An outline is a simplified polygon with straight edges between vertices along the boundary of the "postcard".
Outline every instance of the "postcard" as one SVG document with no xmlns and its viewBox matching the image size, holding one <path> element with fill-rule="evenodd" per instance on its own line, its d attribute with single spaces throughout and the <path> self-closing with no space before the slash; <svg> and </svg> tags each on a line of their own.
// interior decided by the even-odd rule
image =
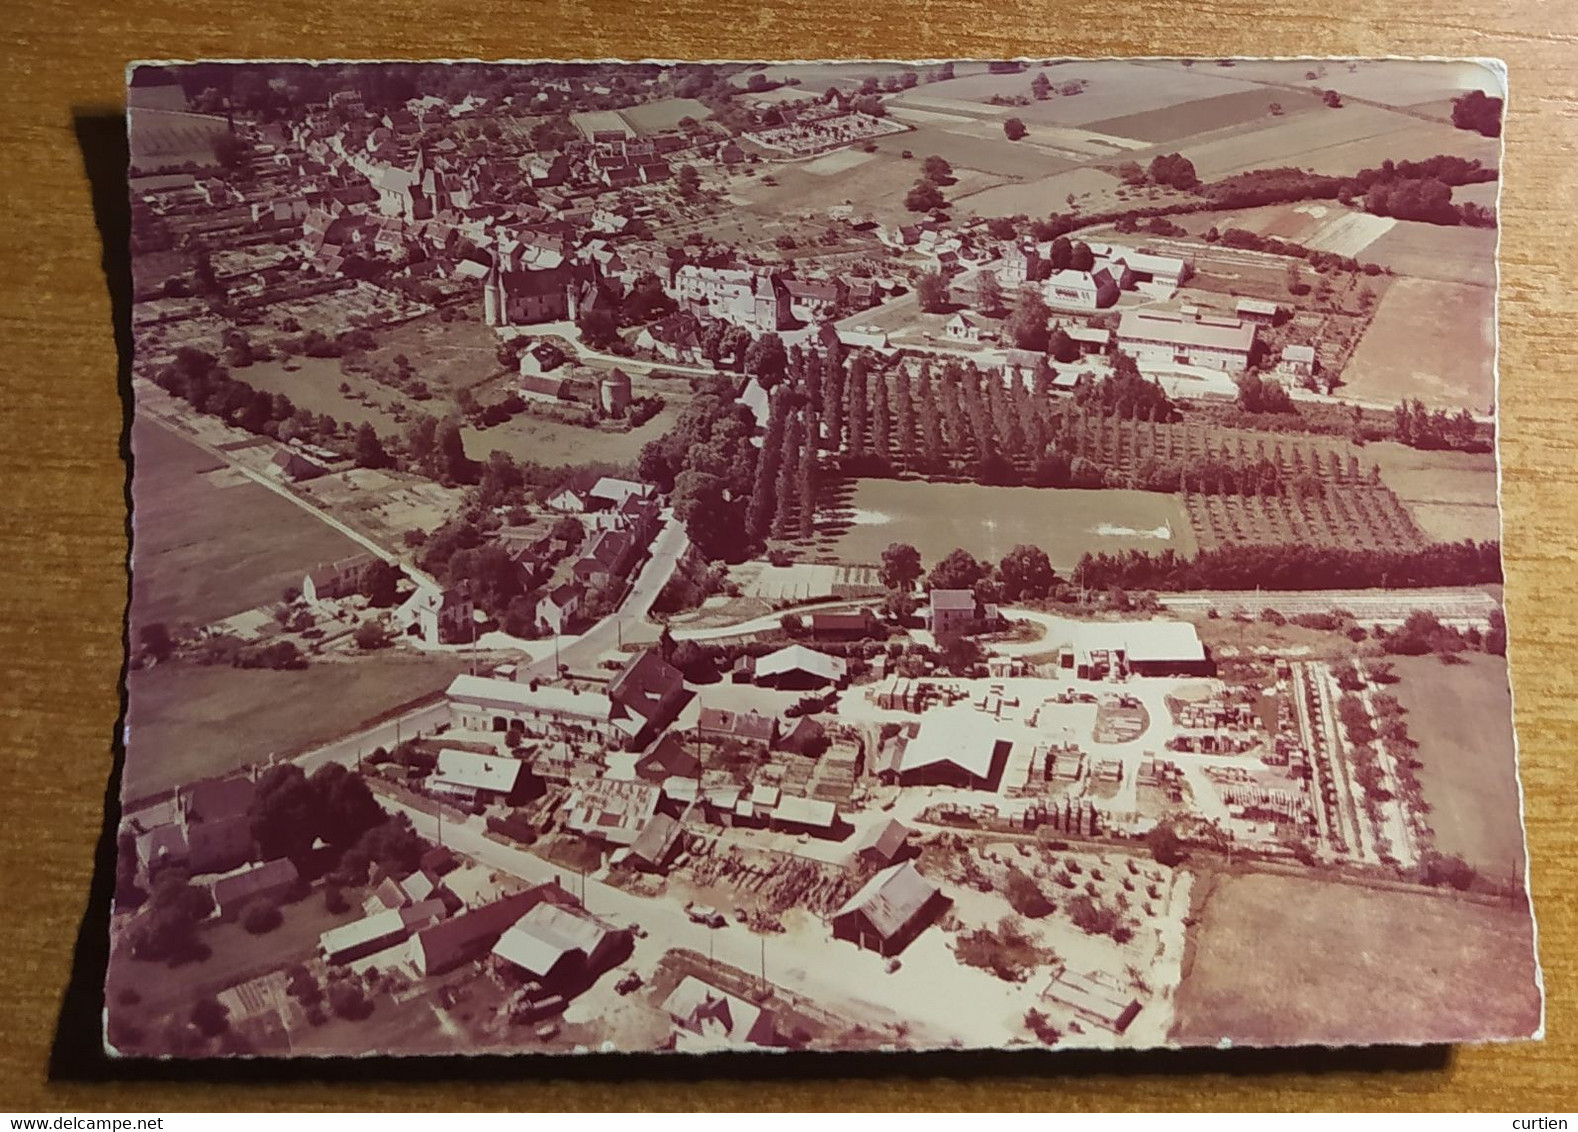
<svg viewBox="0 0 1578 1132">
<path fill-rule="evenodd" d="M 1166 59 L 920 62 L 143 63 L 129 69 L 135 406 L 129 696 L 104 1042 L 119 1057 L 1446 1044 L 1537 1037 L 1542 1027 L 1501 593 L 1495 305 L 1504 70 L 1493 61 Z"/>
</svg>

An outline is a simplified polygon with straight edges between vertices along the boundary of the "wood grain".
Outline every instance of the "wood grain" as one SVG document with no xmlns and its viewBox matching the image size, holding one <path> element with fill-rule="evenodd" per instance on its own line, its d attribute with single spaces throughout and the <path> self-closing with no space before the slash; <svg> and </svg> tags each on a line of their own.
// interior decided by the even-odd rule
<svg viewBox="0 0 1578 1132">
<path fill-rule="evenodd" d="M 767 1107 L 1553 1109 L 1578 1098 L 1578 999 L 1572 974 L 1578 949 L 1578 841 L 1570 738 L 1578 721 L 1578 668 L 1574 667 L 1578 489 L 1573 218 L 1578 140 L 1578 9 L 1565 3 L 1466 1 L 1453 5 L 1341 0 L 1301 8 L 1284 0 L 1161 2 L 919 0 L 886 8 L 835 0 L 780 6 L 674 0 L 612 4 L 430 0 L 369 5 L 303 0 L 240 6 L 131 0 L 11 5 L 0 64 L 3 231 L 0 235 L 0 479 L 5 520 L 0 535 L 0 764 L 8 813 L 0 833 L 6 871 L 0 1107 L 44 1111 L 312 1108 Z M 1514 685 L 1551 1036 L 1541 1043 L 1462 1049 L 1072 1057 L 1012 1056 L 575 1064 L 485 1061 L 408 1065 L 380 1062 L 293 1066 L 115 1066 L 98 1059 L 94 989 L 102 969 L 102 870 L 94 877 L 119 706 L 128 527 L 121 399 L 112 313 L 85 159 L 110 164 L 101 191 L 123 193 L 114 163 L 125 61 L 140 58 L 267 57 L 974 57 L 1025 54 L 1479 55 L 1506 59 L 1511 81 L 1503 206 L 1501 333 L 1505 531 Z"/>
</svg>

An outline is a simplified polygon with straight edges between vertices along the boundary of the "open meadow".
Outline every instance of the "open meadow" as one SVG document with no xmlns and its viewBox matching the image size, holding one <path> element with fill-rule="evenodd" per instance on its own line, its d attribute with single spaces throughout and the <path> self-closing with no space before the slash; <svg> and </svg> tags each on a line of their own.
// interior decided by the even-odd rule
<svg viewBox="0 0 1578 1132">
<path fill-rule="evenodd" d="M 159 423 L 139 417 L 133 423 L 134 474 L 132 627 L 155 622 L 205 624 L 280 598 L 287 586 L 300 586 L 304 574 L 316 565 L 359 552 L 357 544 L 281 496 L 232 469 Z"/>
<path fill-rule="evenodd" d="M 1323 104 L 1315 94 L 1250 87 L 1182 103 L 1084 123 L 1090 129 L 1154 144 L 1181 141 L 1202 133 L 1239 126 L 1271 117 L 1271 104 L 1279 104 L 1284 116 L 1321 109 Z"/>
<path fill-rule="evenodd" d="M 1416 397 L 1432 408 L 1467 408 L 1479 414 L 1495 411 L 1495 361 L 1494 292 L 1477 286 L 1403 277 L 1395 280 L 1380 301 L 1374 317 L 1343 371 L 1342 395 L 1387 405 Z"/>
<path fill-rule="evenodd" d="M 1496 252 L 1498 234 L 1495 229 L 1471 227 L 1449 227 L 1414 221 L 1394 223 L 1368 247 L 1366 256 L 1400 275 L 1438 281 L 1476 285 L 1491 292 L 1497 283 Z M 1476 200 L 1494 206 L 1497 182 L 1486 182 L 1454 189 L 1453 201 Z M 1487 293 L 1483 300 L 1488 308 L 1493 301 L 1493 295 Z"/>
<path fill-rule="evenodd" d="M 1365 445 L 1362 458 L 1379 465 L 1383 482 L 1397 495 L 1426 534 L 1440 541 L 1457 541 L 1462 539 L 1493 540 L 1500 538 L 1500 520 L 1497 502 L 1496 458 L 1494 454 L 1420 450 L 1389 441 Z"/>
<path fill-rule="evenodd" d="M 1183 1044 L 1268 1046 L 1291 1044 L 1443 1043 L 1529 1036 L 1540 1022 L 1540 995 L 1536 984 L 1531 920 L 1525 907 L 1483 903 L 1453 893 L 1365 887 L 1314 877 L 1261 873 L 1211 874 L 1198 879 L 1172 1039 Z"/>
<path fill-rule="evenodd" d="M 388 652 L 345 660 L 319 661 L 299 670 L 254 669 L 174 663 L 129 672 L 127 683 L 130 700 L 123 798 L 138 799 L 210 776 L 218 776 L 276 755 L 285 757 L 330 740 L 414 700 L 442 690 L 459 673 L 467 670 L 467 659 L 455 653 L 422 657 Z"/>
<path fill-rule="evenodd" d="M 850 525 L 836 540 L 834 552 L 839 561 L 851 564 L 876 563 L 889 543 L 913 544 L 929 564 L 958 547 L 995 562 L 1020 543 L 1044 548 L 1056 568 L 1067 573 L 1085 552 L 1173 549 L 1186 556 L 1196 550 L 1191 528 L 1178 500 L 1174 496 L 1140 491 L 1055 489 L 871 479 L 857 481 L 846 510 L 837 517 Z"/>
<path fill-rule="evenodd" d="M 1505 658 L 1469 652 L 1463 664 L 1444 665 L 1434 656 L 1393 658 L 1399 681 L 1389 689 L 1405 709 L 1410 736 L 1419 744 L 1419 782 L 1430 811 L 1427 819 L 1435 832 L 1436 847 L 1443 853 L 1460 856 L 1478 870 L 1499 879 L 1521 878 L 1524 865 L 1520 794 L 1515 761 L 1510 692 Z"/>
</svg>

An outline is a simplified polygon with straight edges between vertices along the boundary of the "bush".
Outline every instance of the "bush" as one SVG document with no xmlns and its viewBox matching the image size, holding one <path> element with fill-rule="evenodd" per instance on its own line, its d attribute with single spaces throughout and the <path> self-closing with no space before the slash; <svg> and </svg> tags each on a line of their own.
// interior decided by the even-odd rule
<svg viewBox="0 0 1578 1132">
<path fill-rule="evenodd" d="M 348 981 L 341 981 L 331 986 L 328 993 L 329 1005 L 335 1014 L 348 1020 L 360 1020 L 369 1016 L 373 1011 L 373 1004 L 366 996 L 358 984 Z"/>
<path fill-rule="evenodd" d="M 1055 906 L 1044 894 L 1030 876 L 1019 869 L 1010 868 L 1005 893 L 1006 898 L 1011 908 L 1016 912 L 1028 918 L 1037 919 L 1045 917 L 1053 911 Z"/>
<path fill-rule="evenodd" d="M 283 914 L 278 906 L 268 902 L 257 902 L 250 905 L 242 916 L 242 926 L 248 933 L 256 935 L 266 934 L 280 927 L 283 921 Z"/>
<path fill-rule="evenodd" d="M 325 910 L 331 914 L 340 914 L 346 912 L 350 905 L 341 888 L 335 885 L 325 887 L 324 894 Z"/>
</svg>

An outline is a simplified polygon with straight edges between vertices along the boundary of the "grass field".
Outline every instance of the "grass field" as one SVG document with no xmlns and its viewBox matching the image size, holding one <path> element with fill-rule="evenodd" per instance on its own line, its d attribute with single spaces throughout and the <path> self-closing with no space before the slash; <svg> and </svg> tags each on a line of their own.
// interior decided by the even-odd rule
<svg viewBox="0 0 1578 1132">
<path fill-rule="evenodd" d="M 1264 1046 L 1297 1043 L 1445 1042 L 1530 1035 L 1540 1016 L 1529 916 L 1523 910 L 1486 906 L 1446 895 L 1370 889 L 1311 878 L 1264 874 L 1204 876 L 1196 883 L 1190 933 L 1172 1038 L 1180 1043 Z"/>
<path fill-rule="evenodd" d="M 1496 286 L 1496 229 L 1440 226 L 1419 222 L 1398 222 L 1367 248 L 1365 257 L 1389 267 L 1399 275 L 1446 282 L 1472 284 L 1488 289 Z M 1453 190 L 1453 200 L 1459 202 L 1491 196 L 1490 204 L 1494 204 L 1495 182 L 1488 182 Z M 1491 300 L 1488 295 L 1484 300 L 1488 310 Z"/>
<path fill-rule="evenodd" d="M 1263 124 L 1224 131 L 1180 149 L 1194 163 L 1201 179 L 1210 180 L 1245 170 L 1290 165 L 1332 175 L 1351 175 L 1363 168 L 1377 167 L 1385 160 L 1419 160 L 1446 152 L 1479 159 L 1489 166 L 1498 165 L 1499 149 L 1497 141 L 1441 123 L 1426 122 L 1389 109 L 1350 103 L 1341 108 L 1265 119 Z"/>
<path fill-rule="evenodd" d="M 1262 61 L 1240 62 L 1228 72 L 1242 79 L 1294 84 L 1314 90 L 1334 89 L 1344 96 L 1378 102 L 1392 106 L 1418 107 L 1424 104 L 1446 102 L 1469 89 L 1478 89 L 1501 97 L 1504 84 L 1485 67 L 1469 62 L 1442 63 L 1404 60 L 1366 61 L 1346 62 L 1312 60 L 1287 62 Z M 1313 69 L 1317 79 L 1307 80 L 1305 74 Z"/>
<path fill-rule="evenodd" d="M 234 376 L 255 388 L 271 393 L 284 393 L 297 406 L 355 425 L 370 421 L 380 434 L 395 433 L 403 427 L 389 411 L 388 406 L 405 395 L 379 385 L 366 376 L 344 373 L 337 358 L 294 357 L 290 359 L 259 362 L 233 372 Z M 348 383 L 353 391 L 365 391 L 372 399 L 372 403 L 356 400 L 339 390 L 340 383 Z M 427 403 L 433 407 L 441 403 L 436 401 Z M 438 408 L 429 408 L 436 416 Z"/>
<path fill-rule="evenodd" d="M 675 129 L 682 118 L 689 117 L 699 122 L 711 117 L 711 112 L 706 105 L 694 99 L 671 98 L 651 102 L 620 110 L 620 115 L 637 133 L 643 136 Z"/>
<path fill-rule="evenodd" d="M 363 722 L 444 687 L 467 666 L 464 658 L 452 655 L 420 657 L 387 653 L 342 661 L 322 661 L 300 670 L 243 669 L 178 663 L 130 672 L 127 753 L 122 789 L 124 798 L 135 799 L 207 776 L 221 774 L 275 755 L 288 755 L 355 730 Z"/>
<path fill-rule="evenodd" d="M 504 371 L 497 358 L 498 337 L 480 320 L 466 319 L 445 323 L 435 313 L 375 332 L 380 346 L 369 353 L 369 359 L 379 365 L 393 368 L 395 357 L 403 353 L 412 364 L 416 374 L 437 395 L 473 386 Z"/>
<path fill-rule="evenodd" d="M 1463 665 L 1443 665 L 1434 657 L 1396 657 L 1396 672 L 1402 679 L 1391 689 L 1408 713 L 1406 718 L 1411 736 L 1420 744 L 1418 757 L 1424 765 L 1418 772 L 1438 850 L 1461 856 L 1478 870 L 1501 877 L 1522 876 L 1524 857 L 1520 799 L 1515 762 L 1507 668 L 1503 658 L 1471 653 Z"/>
<path fill-rule="evenodd" d="M 849 528 L 838 537 L 834 552 L 839 561 L 855 564 L 876 563 L 889 543 L 913 544 L 930 565 L 957 547 L 995 562 L 1018 544 L 1041 546 L 1059 569 L 1067 573 L 1086 551 L 1159 550 L 1170 548 L 1189 556 L 1195 549 L 1192 531 L 1176 498 L 1156 493 L 1116 490 L 1059 490 L 873 479 L 858 481 L 848 504 Z M 1154 532 L 1169 526 L 1171 538 L 1154 537 Z"/>
<path fill-rule="evenodd" d="M 1383 298 L 1370 325 L 1342 372 L 1342 393 L 1353 398 L 1389 404 L 1416 397 L 1432 408 L 1467 408 L 1480 413 L 1494 410 L 1495 382 L 1494 292 L 1482 287 L 1402 277 L 1394 281 Z"/>
<path fill-rule="evenodd" d="M 1112 118 L 1085 122 L 1088 128 L 1105 133 L 1158 144 L 1182 140 L 1206 132 L 1240 125 L 1262 119 L 1270 119 L 1270 103 L 1280 103 L 1286 116 L 1321 107 L 1320 99 L 1311 94 L 1256 87 L 1235 90 L 1196 100 Z"/>
<path fill-rule="evenodd" d="M 133 425 L 132 440 L 135 458 L 132 617 L 133 627 L 155 621 L 204 624 L 279 598 L 286 586 L 299 585 L 305 572 L 318 564 L 355 553 L 359 546 L 288 500 L 229 469 L 184 438 L 151 421 L 139 418 Z"/>
<path fill-rule="evenodd" d="M 1020 73 L 1004 75 L 981 73 L 921 86 L 898 102 L 925 108 L 942 100 L 977 104 L 993 112 L 1019 115 L 1029 126 L 1036 123 L 1078 125 L 1131 116 L 1180 103 L 1242 91 L 1246 84 L 1233 78 L 1229 72 L 1201 68 L 1164 70 L 1139 63 L 1085 62 L 1060 63 L 1044 69 L 1032 66 Z M 1072 80 L 1086 80 L 1085 92 L 1075 95 L 1057 94 L 1022 108 L 992 108 L 987 101 L 994 95 L 1029 95 L 1031 82 L 1042 70 L 1056 88 Z"/>
<path fill-rule="evenodd" d="M 1417 450 L 1392 442 L 1366 444 L 1361 459 L 1379 464 L 1383 482 L 1395 492 L 1427 535 L 1446 542 L 1467 539 L 1493 540 L 1500 537 L 1495 455 L 1491 454 Z"/>
<path fill-rule="evenodd" d="M 1037 216 L 1052 212 L 1067 210 L 1067 197 L 1071 194 L 1091 208 L 1109 203 L 1107 196 L 1118 183 L 1113 175 L 1101 169 L 1086 167 L 1071 169 L 1032 181 L 990 187 L 955 199 L 959 207 L 980 216 L 992 217 L 1022 214 Z"/>
<path fill-rule="evenodd" d="M 644 443 L 665 434 L 677 420 L 682 405 L 670 399 L 658 414 L 636 429 L 625 432 L 611 431 L 565 423 L 535 414 L 529 409 L 506 423 L 483 430 L 468 426 L 462 429 L 468 456 L 484 461 L 493 450 L 502 450 L 521 460 L 535 461 L 547 466 L 563 466 L 590 463 L 634 463 Z"/>
<path fill-rule="evenodd" d="M 231 129 L 225 118 L 180 110 L 134 107 L 130 111 L 130 148 L 133 166 L 144 170 L 193 163 L 200 165 L 212 164 L 216 161 L 215 148 L 220 138 L 230 133 Z"/>
<path fill-rule="evenodd" d="M 1017 143 L 1008 141 L 999 122 L 956 118 L 946 128 L 925 123 L 906 133 L 886 135 L 876 141 L 879 151 L 896 157 L 908 149 L 918 162 L 933 154 L 941 156 L 958 170 L 974 170 L 993 177 L 1030 178 L 1044 177 L 1071 167 L 1068 162 L 1033 146 L 1028 139 Z M 960 191 L 959 186 L 943 186 L 944 195 L 953 200 Z M 920 175 L 918 164 L 911 171 L 912 180 Z"/>
</svg>

